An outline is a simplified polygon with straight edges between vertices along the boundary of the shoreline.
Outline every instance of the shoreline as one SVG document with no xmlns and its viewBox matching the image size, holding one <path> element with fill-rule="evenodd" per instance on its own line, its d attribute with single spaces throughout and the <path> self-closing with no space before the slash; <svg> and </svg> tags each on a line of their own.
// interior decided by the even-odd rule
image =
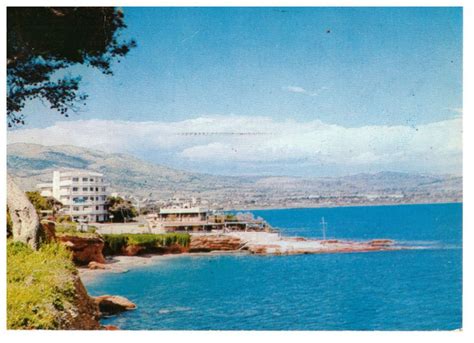
<svg viewBox="0 0 474 343">
<path fill-rule="evenodd" d="M 135 268 L 148 266 L 160 263 L 164 263 L 168 260 L 185 257 L 204 257 L 227 256 L 276 256 L 285 257 L 299 255 L 339 254 L 358 253 L 390 252 L 404 250 L 416 249 L 419 247 L 404 247 L 400 246 L 384 247 L 370 247 L 366 245 L 357 248 L 358 242 L 352 241 L 345 241 L 343 245 L 351 245 L 351 247 L 341 248 L 333 250 L 329 249 L 303 250 L 292 252 L 286 252 L 274 251 L 274 245 L 268 245 L 271 249 L 263 252 L 252 253 L 247 250 L 217 250 L 206 252 L 188 252 L 178 253 L 156 254 L 136 255 L 132 256 L 122 255 L 116 255 L 107 257 L 104 264 L 105 268 L 91 269 L 86 266 L 77 266 L 78 275 L 85 285 L 90 282 L 94 281 L 99 277 L 104 276 L 109 274 L 126 273 Z"/>
<path fill-rule="evenodd" d="M 252 211 L 275 210 L 302 209 L 321 209 L 344 208 L 369 207 L 401 206 L 420 205 L 438 205 L 459 204 L 463 204 L 463 200 L 459 201 L 427 202 L 400 203 L 380 203 L 358 204 L 344 204 L 330 205 L 326 204 L 318 205 L 305 205 L 297 206 L 299 205 L 291 206 L 291 205 L 284 207 L 273 206 L 265 207 L 259 207 L 237 208 L 225 208 L 224 211 Z"/>
</svg>

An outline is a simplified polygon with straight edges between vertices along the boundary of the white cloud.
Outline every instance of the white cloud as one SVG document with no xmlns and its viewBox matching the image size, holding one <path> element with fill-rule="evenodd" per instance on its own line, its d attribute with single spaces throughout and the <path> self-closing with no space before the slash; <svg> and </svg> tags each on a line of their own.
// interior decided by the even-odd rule
<svg viewBox="0 0 474 343">
<path fill-rule="evenodd" d="M 328 87 L 321 87 L 316 91 L 310 91 L 303 88 L 299 86 L 286 86 L 282 88 L 282 89 L 289 92 L 302 94 L 310 96 L 317 96 L 323 91 L 328 89 Z"/>
<path fill-rule="evenodd" d="M 304 122 L 289 120 L 278 121 L 269 117 L 229 116 L 209 116 L 175 122 L 137 122 L 96 120 L 62 121 L 43 129 L 21 129 L 8 132 L 8 143 L 23 142 L 49 145 L 68 144 L 114 152 L 134 153 L 153 161 L 175 165 L 186 163 L 197 170 L 218 171 L 214 166 L 223 165 L 238 172 L 243 168 L 253 164 L 268 173 L 293 169 L 296 163 L 301 163 L 302 168 L 321 168 L 320 172 L 330 173 L 330 166 L 347 169 L 347 175 L 353 170 L 399 170 L 429 172 L 462 172 L 462 118 L 457 118 L 416 126 L 391 126 L 375 125 L 359 127 L 348 127 L 325 123 L 319 120 Z M 191 133 L 199 133 L 199 135 L 187 135 Z"/>
</svg>

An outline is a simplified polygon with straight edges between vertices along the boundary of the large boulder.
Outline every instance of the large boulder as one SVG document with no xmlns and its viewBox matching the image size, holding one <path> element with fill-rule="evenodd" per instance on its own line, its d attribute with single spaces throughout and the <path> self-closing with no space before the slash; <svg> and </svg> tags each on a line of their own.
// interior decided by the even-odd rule
<svg viewBox="0 0 474 343">
<path fill-rule="evenodd" d="M 88 265 L 88 268 L 93 270 L 102 269 L 100 270 L 110 269 L 110 267 L 103 263 L 99 263 L 94 261 L 90 261 Z"/>
<path fill-rule="evenodd" d="M 14 241 L 20 241 L 25 243 L 32 247 L 35 250 L 39 248 L 40 234 L 40 223 L 39 218 L 35 209 L 22 190 L 17 186 L 12 177 L 7 174 L 7 207 L 11 218 L 12 226 L 11 228 Z"/>
<path fill-rule="evenodd" d="M 104 316 L 112 315 L 129 310 L 132 310 L 136 308 L 136 305 L 132 302 L 124 297 L 118 296 L 106 295 L 94 297 L 94 302 L 98 305 L 101 315 Z"/>
</svg>

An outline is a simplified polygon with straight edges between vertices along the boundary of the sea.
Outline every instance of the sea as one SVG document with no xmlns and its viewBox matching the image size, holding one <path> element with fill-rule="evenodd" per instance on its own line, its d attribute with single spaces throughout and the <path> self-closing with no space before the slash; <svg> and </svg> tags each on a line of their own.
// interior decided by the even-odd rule
<svg viewBox="0 0 474 343">
<path fill-rule="evenodd" d="M 182 255 L 132 269 L 122 274 L 103 274 L 87 282 L 86 287 L 91 295 L 111 294 L 124 296 L 138 305 L 137 309 L 101 320 L 104 325 L 112 324 L 126 330 L 454 330 L 462 328 L 462 203 L 438 204 L 264 210 L 252 211 L 255 216 L 261 217 L 288 236 L 322 237 L 321 219 L 327 222 L 326 236 L 341 239 L 362 240 L 386 238 L 417 249 L 379 252 L 281 256 L 233 255 L 222 254 L 198 256 Z"/>
</svg>

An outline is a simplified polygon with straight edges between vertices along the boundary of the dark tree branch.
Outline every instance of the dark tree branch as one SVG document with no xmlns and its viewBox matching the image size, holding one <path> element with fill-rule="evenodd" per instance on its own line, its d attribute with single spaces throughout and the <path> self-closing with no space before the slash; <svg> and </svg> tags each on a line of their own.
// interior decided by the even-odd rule
<svg viewBox="0 0 474 343">
<path fill-rule="evenodd" d="M 119 10 L 109 7 L 91 7 L 31 8 L 9 7 L 7 13 L 7 118 L 9 127 L 24 124 L 24 117 L 21 112 L 27 101 L 37 98 L 48 102 L 50 107 L 66 116 L 69 110 L 78 110 L 77 104 L 83 104 L 88 95 L 79 92 L 80 77 L 66 77 L 56 80 L 51 79 L 55 72 L 75 64 L 80 64 L 99 69 L 104 74 L 112 76 L 111 63 L 127 54 L 137 43 L 133 40 L 121 43 L 118 39 L 120 31 L 126 28 L 123 13 Z"/>
</svg>

